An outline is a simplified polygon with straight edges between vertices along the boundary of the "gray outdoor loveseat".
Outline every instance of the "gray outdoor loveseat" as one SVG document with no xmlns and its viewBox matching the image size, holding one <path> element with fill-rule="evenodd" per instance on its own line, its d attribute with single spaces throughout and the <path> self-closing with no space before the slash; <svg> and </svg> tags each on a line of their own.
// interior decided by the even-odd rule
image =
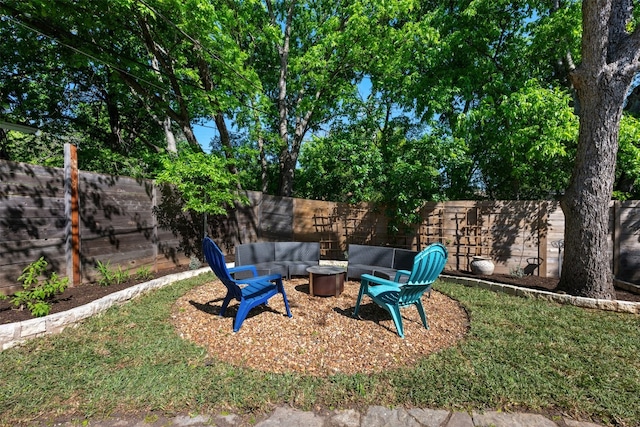
<svg viewBox="0 0 640 427">
<path fill-rule="evenodd" d="M 393 280 L 398 270 L 412 270 L 414 259 L 418 252 L 404 249 L 389 247 L 349 244 L 348 251 L 347 280 L 360 280 L 362 274 L 369 274 Z"/>
<path fill-rule="evenodd" d="M 319 265 L 320 253 L 320 244 L 317 242 L 257 242 L 252 243 L 237 245 L 235 249 L 235 266 L 255 265 L 259 275 L 277 274 L 281 274 L 283 278 L 289 279 L 294 276 L 308 275 L 306 268 Z M 235 274 L 237 279 L 247 277 L 239 277 L 240 272 Z"/>
</svg>

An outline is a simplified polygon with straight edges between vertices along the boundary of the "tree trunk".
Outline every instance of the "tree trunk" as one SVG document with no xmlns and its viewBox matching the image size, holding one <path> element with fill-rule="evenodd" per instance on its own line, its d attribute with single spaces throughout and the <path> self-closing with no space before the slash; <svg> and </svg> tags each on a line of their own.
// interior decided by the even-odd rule
<svg viewBox="0 0 640 427">
<path fill-rule="evenodd" d="M 623 105 L 632 80 L 640 67 L 640 33 L 637 29 L 632 33 L 627 32 L 633 15 L 633 3 L 629 0 L 583 0 L 582 5 L 582 64 L 569 75 L 579 102 L 580 129 L 576 159 L 570 183 L 561 203 L 565 218 L 564 256 L 559 288 L 573 295 L 609 299 L 615 298 L 611 265 L 612 252 L 609 247 L 609 208 L 614 182 L 619 130 Z"/>
<path fill-rule="evenodd" d="M 581 120 L 577 156 L 570 184 L 561 202 L 565 217 L 564 256 L 559 288 L 569 294 L 595 298 L 613 299 L 615 297 L 611 269 L 611 250 L 609 246 L 609 207 L 613 186 L 621 109 L 620 93 L 612 99 L 611 88 L 605 90 L 595 85 L 586 84 L 578 91 L 581 102 Z"/>
<path fill-rule="evenodd" d="M 231 174 L 237 175 L 238 171 L 235 165 L 235 162 L 231 161 L 234 159 L 234 154 L 230 136 L 225 122 L 224 117 L 220 112 L 214 116 L 214 120 L 217 128 L 219 132 L 220 136 L 221 143 L 225 157 L 229 162 L 227 163 L 227 167 Z"/>
<path fill-rule="evenodd" d="M 168 153 L 177 153 L 177 145 L 175 137 L 171 128 L 171 119 L 167 116 L 163 122 L 163 128 L 167 144 L 166 148 Z"/>
<path fill-rule="evenodd" d="M 291 197 L 293 190 L 293 182 L 295 171 L 295 162 L 292 158 L 291 153 L 286 149 L 281 152 L 280 159 L 280 176 L 279 195 L 286 197 Z"/>
</svg>

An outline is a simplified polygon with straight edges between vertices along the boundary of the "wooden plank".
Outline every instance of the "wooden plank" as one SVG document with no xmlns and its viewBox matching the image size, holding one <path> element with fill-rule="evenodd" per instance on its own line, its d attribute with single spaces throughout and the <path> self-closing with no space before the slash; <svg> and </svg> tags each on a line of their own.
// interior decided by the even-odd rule
<svg viewBox="0 0 640 427">
<path fill-rule="evenodd" d="M 115 242 L 107 238 L 88 240 L 82 240 L 82 257 L 93 257 L 102 255 L 107 256 L 114 253 L 125 253 L 142 250 L 147 250 L 153 253 L 153 246 L 151 240 L 144 240 L 137 238 L 134 236 L 126 236 L 128 237 L 119 239 Z"/>
<path fill-rule="evenodd" d="M 3 198 L 15 194 L 36 197 L 59 195 L 63 193 L 64 177 L 63 170 L 59 168 L 52 168 L 7 161 L 3 160 L 0 164 L 0 194 Z"/>
<path fill-rule="evenodd" d="M 64 194 L 52 196 L 40 196 L 36 198 L 22 195 L 13 195 L 2 201 L 2 205 L 3 217 L 7 216 L 14 217 L 31 217 L 40 215 L 44 216 L 57 217 L 64 214 Z"/>
<path fill-rule="evenodd" d="M 20 242 L 32 239 L 36 240 L 45 239 L 53 239 L 64 238 L 64 229 L 59 227 L 63 224 L 54 223 L 49 219 L 38 219 L 34 218 L 33 220 L 26 220 L 2 219 L 3 227 L 0 227 L 0 241 L 6 242 L 15 241 Z"/>
<path fill-rule="evenodd" d="M 0 288 L 17 284 L 17 279 L 24 269 L 30 264 L 38 259 L 43 255 L 49 264 L 49 267 L 63 277 L 66 271 L 64 253 L 61 249 L 65 241 L 59 240 L 57 245 L 52 242 L 46 242 L 36 241 L 41 245 L 34 245 L 34 247 L 19 247 L 8 254 L 2 254 L 0 257 Z M 13 248 L 6 248 L 11 250 Z"/>
</svg>

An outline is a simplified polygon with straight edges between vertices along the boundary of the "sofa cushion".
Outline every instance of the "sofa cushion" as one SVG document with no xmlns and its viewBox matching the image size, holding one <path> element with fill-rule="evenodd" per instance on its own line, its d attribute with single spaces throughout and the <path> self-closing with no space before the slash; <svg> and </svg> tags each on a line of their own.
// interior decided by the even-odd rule
<svg viewBox="0 0 640 427">
<path fill-rule="evenodd" d="M 264 275 L 279 274 L 284 278 L 288 277 L 288 266 L 284 265 L 274 262 L 266 262 L 264 263 L 259 263 L 253 264 L 256 268 L 257 274 L 260 276 Z M 242 271 L 234 274 L 234 279 L 244 279 L 254 277 L 250 271 Z"/>
<path fill-rule="evenodd" d="M 246 244 L 236 246 L 236 265 L 255 265 L 259 275 L 272 274 L 280 274 L 286 278 L 299 275 L 307 275 L 306 268 L 319 264 L 320 252 L 320 244 L 317 242 L 258 242 Z M 250 277 L 250 273 L 246 272 L 242 272 L 238 278 L 245 278 Z"/>
<path fill-rule="evenodd" d="M 389 247 L 374 246 L 354 244 L 349 244 L 348 249 L 347 280 L 356 279 L 360 279 L 362 274 L 373 274 L 374 269 L 385 268 L 393 268 L 393 259 L 394 249 Z"/>
<path fill-rule="evenodd" d="M 349 262 L 347 266 L 347 275 L 346 280 L 360 280 L 362 274 L 373 274 L 373 271 L 377 268 L 375 265 L 359 264 L 353 264 Z"/>
<path fill-rule="evenodd" d="M 380 277 L 389 280 L 394 280 L 397 270 L 392 268 L 374 267 L 371 274 L 377 277 Z"/>
<path fill-rule="evenodd" d="M 319 261 L 318 260 L 314 261 L 280 261 L 276 263 L 287 267 L 288 271 L 288 278 L 291 278 L 293 276 L 307 276 L 308 272 L 305 270 L 309 267 L 319 265 Z"/>
<path fill-rule="evenodd" d="M 362 245 L 350 244 L 348 248 L 348 262 L 353 264 L 374 265 L 392 268 L 393 266 L 393 248 L 376 246 Z"/>
<path fill-rule="evenodd" d="M 259 242 L 255 243 L 252 243 L 237 245 L 235 249 L 235 264 L 240 266 L 243 265 L 253 265 L 268 262 L 272 262 L 276 260 L 275 255 L 275 247 L 274 242 Z"/>
<path fill-rule="evenodd" d="M 394 252 L 393 268 L 396 270 L 407 270 L 412 271 L 415 257 L 419 252 L 403 249 L 395 249 Z"/>
<path fill-rule="evenodd" d="M 275 261 L 281 262 L 282 261 L 318 261 L 320 257 L 320 246 L 318 242 L 275 242 Z"/>
<path fill-rule="evenodd" d="M 288 266 L 288 279 L 292 276 L 302 276 L 307 275 L 306 268 L 319 264 L 320 252 L 320 244 L 317 242 L 275 242 L 275 259 L 277 264 Z"/>
</svg>

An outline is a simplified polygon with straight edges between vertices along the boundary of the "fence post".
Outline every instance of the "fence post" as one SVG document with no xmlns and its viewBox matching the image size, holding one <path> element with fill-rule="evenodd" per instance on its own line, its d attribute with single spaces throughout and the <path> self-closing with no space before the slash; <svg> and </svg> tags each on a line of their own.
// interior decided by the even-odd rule
<svg viewBox="0 0 640 427">
<path fill-rule="evenodd" d="M 611 257 L 612 268 L 612 272 L 615 278 L 619 278 L 620 274 L 620 255 L 621 251 L 620 244 L 620 238 L 622 230 L 621 219 L 622 205 L 620 201 L 616 200 L 612 203 L 613 224 L 612 237 L 613 251 Z"/>
<path fill-rule="evenodd" d="M 153 229 L 152 233 L 153 257 L 153 271 L 158 273 L 158 260 L 159 248 L 158 225 L 157 215 L 158 205 L 158 188 L 157 184 L 154 179 L 152 182 L 152 223 Z"/>
<path fill-rule="evenodd" d="M 79 181 L 78 176 L 77 150 L 75 146 L 65 142 L 64 147 L 64 179 L 65 187 L 64 191 L 65 209 L 65 222 L 66 220 L 65 235 L 66 270 L 72 287 L 81 283 L 80 257 L 79 207 L 78 194 Z"/>
<path fill-rule="evenodd" d="M 538 275 L 541 277 L 548 277 L 547 256 L 548 258 L 548 234 L 549 230 L 548 223 L 548 209 L 549 205 L 547 201 L 539 203 L 538 208 L 538 222 L 537 226 L 538 236 L 538 259 L 541 260 L 538 269 Z"/>
</svg>

